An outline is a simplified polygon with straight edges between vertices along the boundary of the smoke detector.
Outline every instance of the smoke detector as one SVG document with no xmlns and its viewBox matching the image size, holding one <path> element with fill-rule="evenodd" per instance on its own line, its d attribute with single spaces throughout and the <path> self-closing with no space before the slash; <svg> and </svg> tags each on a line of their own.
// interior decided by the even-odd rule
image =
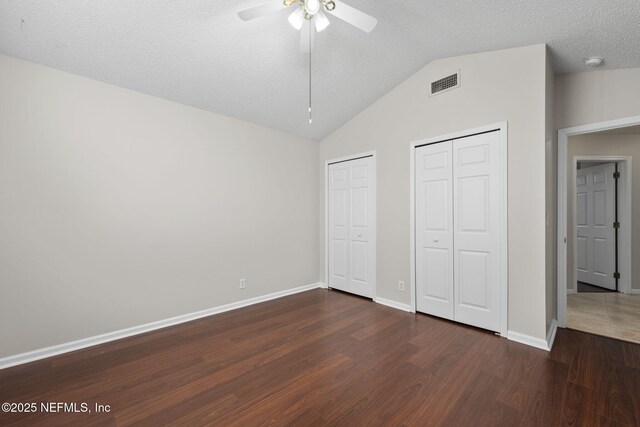
<svg viewBox="0 0 640 427">
<path fill-rule="evenodd" d="M 585 63 L 587 66 L 594 67 L 594 68 L 600 66 L 603 62 L 603 58 L 601 57 L 590 57 L 585 60 Z"/>
</svg>

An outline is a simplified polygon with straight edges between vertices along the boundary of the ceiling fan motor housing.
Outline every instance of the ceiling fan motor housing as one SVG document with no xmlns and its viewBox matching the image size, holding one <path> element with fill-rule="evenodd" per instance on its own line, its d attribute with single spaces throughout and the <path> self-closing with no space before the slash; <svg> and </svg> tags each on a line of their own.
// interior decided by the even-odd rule
<svg viewBox="0 0 640 427">
<path fill-rule="evenodd" d="M 332 0 L 283 0 L 283 4 L 288 7 L 300 2 L 301 7 L 305 10 L 307 16 L 304 17 L 307 19 L 311 19 L 317 12 L 321 10 L 321 5 L 324 6 L 327 11 L 331 11 L 335 9 L 335 2 Z"/>
<path fill-rule="evenodd" d="M 306 11 L 309 15 L 314 15 L 320 10 L 320 6 L 321 6 L 320 0 L 304 0 L 304 7 Z"/>
</svg>

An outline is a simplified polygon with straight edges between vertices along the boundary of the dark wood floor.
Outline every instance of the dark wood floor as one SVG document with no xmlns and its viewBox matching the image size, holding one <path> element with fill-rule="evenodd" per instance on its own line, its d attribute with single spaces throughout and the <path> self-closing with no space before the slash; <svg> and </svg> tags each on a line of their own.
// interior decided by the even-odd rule
<svg viewBox="0 0 640 427">
<path fill-rule="evenodd" d="M 110 413 L 0 414 L 0 425 L 205 425 L 385 425 L 511 426 L 522 425 L 637 425 L 640 421 L 640 346 L 569 330 L 559 330 L 551 354 L 497 337 L 491 333 L 422 315 L 413 315 L 337 292 L 318 289 L 135 337 L 0 371 L 0 402 L 80 402 L 110 405 Z"/>
</svg>

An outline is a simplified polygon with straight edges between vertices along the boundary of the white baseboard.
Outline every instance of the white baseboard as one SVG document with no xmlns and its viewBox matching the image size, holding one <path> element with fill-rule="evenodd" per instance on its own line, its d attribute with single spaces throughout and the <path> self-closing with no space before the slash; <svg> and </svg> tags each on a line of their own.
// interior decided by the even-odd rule
<svg viewBox="0 0 640 427">
<path fill-rule="evenodd" d="M 374 302 L 393 308 L 404 311 L 409 312 L 411 312 L 411 308 L 410 305 L 401 303 L 391 300 L 379 297 L 375 297 L 377 298 L 374 298 Z"/>
<path fill-rule="evenodd" d="M 325 283 L 319 282 L 315 284 L 318 285 L 319 288 L 328 289 L 328 287 Z"/>
<path fill-rule="evenodd" d="M 553 319 L 548 331 L 547 336 L 547 342 L 548 350 L 551 351 L 555 339 L 558 326 L 557 324 L 557 320 Z"/>
<path fill-rule="evenodd" d="M 549 351 L 550 349 L 549 345 L 547 340 L 534 337 L 516 332 L 512 331 L 507 331 L 507 337 L 509 340 L 517 342 L 544 350 Z"/>
<path fill-rule="evenodd" d="M 153 322 L 91 337 L 85 338 L 70 342 L 6 357 L 0 359 L 0 369 L 8 368 L 14 366 L 97 345 L 156 330 L 213 315 L 298 293 L 324 287 L 321 282 L 269 294 L 220 306 Z"/>
</svg>

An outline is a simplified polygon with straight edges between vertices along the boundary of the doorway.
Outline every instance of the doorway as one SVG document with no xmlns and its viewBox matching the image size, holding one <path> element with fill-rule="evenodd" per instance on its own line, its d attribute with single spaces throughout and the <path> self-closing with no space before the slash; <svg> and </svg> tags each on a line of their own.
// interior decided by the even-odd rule
<svg viewBox="0 0 640 427">
<path fill-rule="evenodd" d="M 633 156 L 640 156 L 640 117 L 559 130 L 558 138 L 558 325 L 597 334 L 640 343 L 640 290 L 633 280 L 635 267 L 632 263 L 634 247 L 638 232 L 631 221 L 637 215 L 632 188 L 638 177 L 634 175 L 632 162 Z"/>
</svg>

